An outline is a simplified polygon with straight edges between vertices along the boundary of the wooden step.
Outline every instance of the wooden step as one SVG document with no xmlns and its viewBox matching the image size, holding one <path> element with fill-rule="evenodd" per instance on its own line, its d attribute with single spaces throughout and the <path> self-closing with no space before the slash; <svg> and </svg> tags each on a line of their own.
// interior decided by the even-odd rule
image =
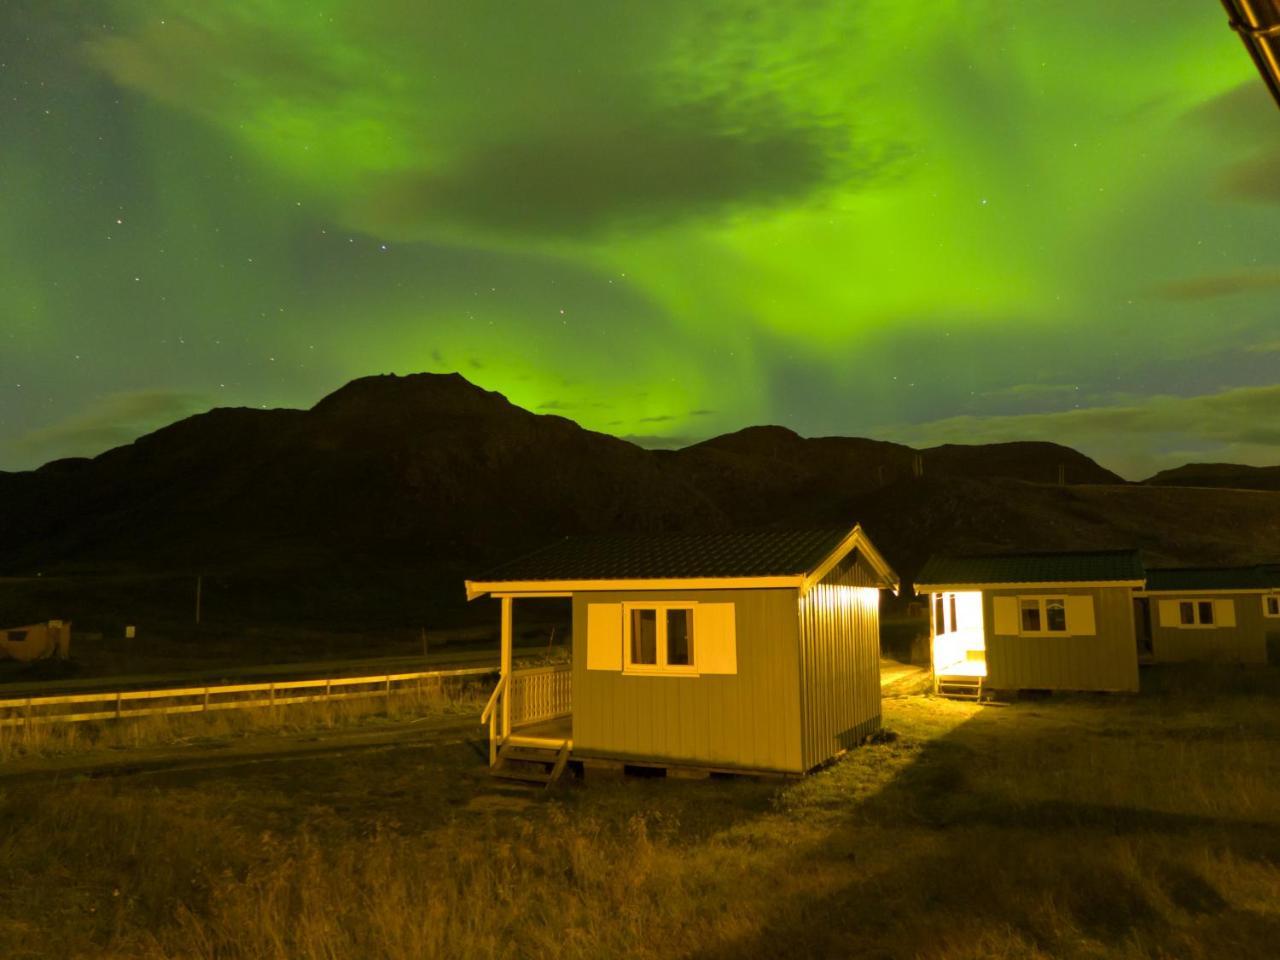
<svg viewBox="0 0 1280 960">
<path fill-rule="evenodd" d="M 554 764 L 558 757 L 558 750 L 550 748 L 546 748 L 505 745 L 499 749 L 499 757 L 508 760 Z"/>
<path fill-rule="evenodd" d="M 560 778 L 567 766 L 570 752 L 570 745 L 566 741 L 559 749 L 506 745 L 499 747 L 497 761 L 490 771 L 492 776 L 497 778 L 544 784 L 548 787 Z"/>
<path fill-rule="evenodd" d="M 983 682 L 984 678 L 967 675 L 939 675 L 937 679 L 935 689 L 937 695 L 948 699 L 980 702 L 983 694 Z"/>
</svg>

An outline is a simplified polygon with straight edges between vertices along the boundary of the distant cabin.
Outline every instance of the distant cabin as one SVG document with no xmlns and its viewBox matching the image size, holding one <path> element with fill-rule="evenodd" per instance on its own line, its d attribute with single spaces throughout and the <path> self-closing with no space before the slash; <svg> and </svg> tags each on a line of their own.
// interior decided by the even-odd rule
<svg viewBox="0 0 1280 960">
<path fill-rule="evenodd" d="M 914 590 L 930 600 L 931 658 L 936 692 L 978 698 L 984 691 L 1053 690 L 1137 692 L 1138 663 L 1132 593 L 1145 586 L 1145 572 L 1137 551 L 1103 551 L 932 557 L 918 575 Z"/>
<path fill-rule="evenodd" d="M 68 660 L 71 635 L 71 622 L 51 620 L 46 622 L 15 627 L 0 630 L 0 660 L 9 659 L 25 662 L 54 658 Z"/>
<path fill-rule="evenodd" d="M 1146 590 L 1140 593 L 1137 613 L 1140 648 L 1150 662 L 1211 661 L 1253 664 L 1280 663 L 1280 567 L 1247 567 L 1148 569 Z"/>
<path fill-rule="evenodd" d="M 570 760 L 799 775 L 824 763 L 880 728 L 879 591 L 898 588 L 898 578 L 858 526 L 851 529 L 569 538 L 466 582 L 468 599 L 489 595 L 501 600 L 501 668 L 499 682 L 483 716 L 490 724 L 490 760 L 496 772 L 522 770 L 526 779 L 554 779 Z M 572 599 L 572 657 L 567 667 L 512 670 L 513 601 L 563 596 Z"/>
</svg>

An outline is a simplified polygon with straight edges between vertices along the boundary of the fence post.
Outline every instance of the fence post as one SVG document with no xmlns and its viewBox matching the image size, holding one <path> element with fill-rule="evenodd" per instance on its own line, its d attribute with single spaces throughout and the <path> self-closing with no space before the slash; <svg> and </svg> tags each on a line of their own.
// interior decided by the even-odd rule
<svg viewBox="0 0 1280 960">
<path fill-rule="evenodd" d="M 119 719 L 122 717 L 122 693 L 117 691 L 116 698 L 116 718 Z"/>
<path fill-rule="evenodd" d="M 274 708 L 275 696 L 275 683 L 271 682 L 269 685 L 269 697 L 270 705 Z"/>
<path fill-rule="evenodd" d="M 203 693 L 203 711 L 208 713 L 209 707 L 209 696 L 210 694 L 209 687 L 205 686 Z"/>
</svg>

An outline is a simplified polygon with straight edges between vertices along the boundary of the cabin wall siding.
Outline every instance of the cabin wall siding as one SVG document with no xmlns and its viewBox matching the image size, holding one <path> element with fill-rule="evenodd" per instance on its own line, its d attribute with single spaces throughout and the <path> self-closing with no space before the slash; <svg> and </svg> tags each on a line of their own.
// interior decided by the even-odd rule
<svg viewBox="0 0 1280 960">
<path fill-rule="evenodd" d="M 592 756 L 797 773 L 805 770 L 801 753 L 798 651 L 797 591 L 791 588 L 693 591 L 621 591 L 578 593 L 573 596 L 573 739 L 575 756 Z M 586 603 L 618 603 L 643 600 L 735 603 L 738 673 L 729 675 L 679 676 L 645 676 L 586 669 Z"/>
<path fill-rule="evenodd" d="M 1153 594 L 1149 597 L 1151 621 L 1152 657 L 1158 663 L 1197 661 L 1261 664 L 1267 662 L 1267 630 L 1280 630 L 1280 619 L 1264 617 L 1261 595 L 1257 594 L 1237 594 L 1189 592 L 1176 594 Z M 1191 629 L 1165 626 L 1160 621 L 1159 603 L 1161 599 L 1170 600 L 1234 600 L 1236 626 Z"/>
<path fill-rule="evenodd" d="M 879 677 L 879 595 L 874 576 L 861 560 L 852 558 L 838 566 L 799 600 L 800 724 L 804 768 L 812 769 L 844 750 L 856 746 L 863 738 L 881 727 L 881 693 Z"/>
<path fill-rule="evenodd" d="M 1039 689 L 1138 692 L 1137 652 L 1131 589 L 1122 587 L 1086 588 L 1047 587 L 983 591 L 983 608 L 986 638 L 987 687 L 998 690 Z M 1041 637 L 1002 636 L 994 633 L 994 596 L 1045 596 L 1089 595 L 1093 598 L 1096 632 L 1095 636 Z"/>
</svg>

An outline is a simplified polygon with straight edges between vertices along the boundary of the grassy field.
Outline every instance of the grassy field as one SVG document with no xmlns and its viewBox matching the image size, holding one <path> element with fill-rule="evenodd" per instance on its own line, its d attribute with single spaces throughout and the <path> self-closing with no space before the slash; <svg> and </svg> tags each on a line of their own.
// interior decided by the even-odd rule
<svg viewBox="0 0 1280 960">
<path fill-rule="evenodd" d="M 640 957 L 851 956 L 885 958 L 1191 958 L 1272 956 L 1280 939 L 1280 676 L 1167 671 L 1151 675 L 1142 698 L 1067 698 L 988 708 L 911 696 L 885 700 L 887 736 L 802 782 L 591 780 L 546 794 L 501 786 L 486 775 L 482 743 L 463 737 L 374 752 L 70 782 L 0 782 L 0 956 L 229 958 Z"/>
</svg>

